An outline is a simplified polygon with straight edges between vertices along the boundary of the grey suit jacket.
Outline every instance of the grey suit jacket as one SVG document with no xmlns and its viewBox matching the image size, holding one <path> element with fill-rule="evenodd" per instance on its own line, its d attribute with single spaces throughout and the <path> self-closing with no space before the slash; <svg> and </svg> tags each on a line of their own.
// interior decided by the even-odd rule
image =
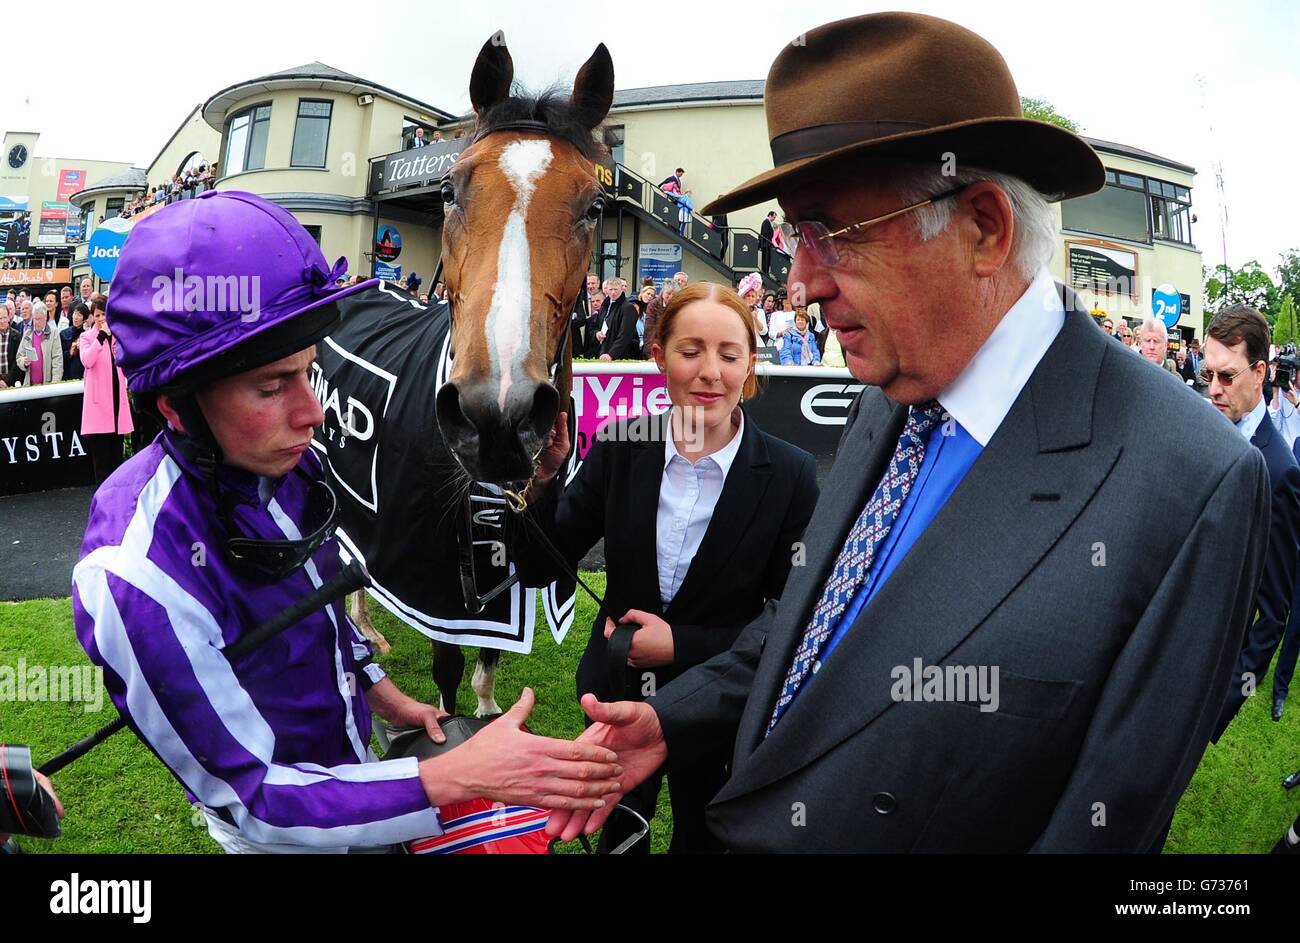
<svg viewBox="0 0 1300 943">
<path fill-rule="evenodd" d="M 1235 429 L 1183 384 L 1105 338 L 1069 292 L 1066 322 L 990 442 L 939 513 L 768 737 L 763 735 L 798 642 L 848 530 L 879 480 L 908 412 L 871 387 L 854 404 L 836 460 L 806 533 L 807 566 L 792 569 L 783 597 L 745 630 L 730 651 L 684 674 L 651 698 L 668 742 L 670 764 L 684 764 L 735 739 L 731 778 L 707 809 L 709 826 L 728 848 L 743 851 L 930 852 L 943 851 L 1145 851 L 1170 816 L 1205 749 L 1254 602 L 1268 534 L 1269 486 L 1263 459 Z M 970 702 L 898 700 L 897 669 L 916 665 L 997 668 L 998 709 L 987 713 Z"/>
</svg>

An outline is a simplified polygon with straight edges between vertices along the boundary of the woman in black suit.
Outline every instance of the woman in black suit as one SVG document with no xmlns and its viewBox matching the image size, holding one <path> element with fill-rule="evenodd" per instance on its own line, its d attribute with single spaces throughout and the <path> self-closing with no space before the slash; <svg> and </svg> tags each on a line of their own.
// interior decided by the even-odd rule
<svg viewBox="0 0 1300 943">
<path fill-rule="evenodd" d="M 766 433 L 738 407 L 742 397 L 754 395 L 757 354 L 749 308 L 730 287 L 699 282 L 674 296 L 661 317 L 652 349 L 673 405 L 669 413 L 612 423 L 601 430 L 573 482 L 561 493 L 551 484 L 568 451 L 567 416 L 561 415 L 538 473 L 534 514 L 561 554 L 574 566 L 603 537 L 607 576 L 604 608 L 598 614 L 576 676 L 579 697 L 590 691 L 601 700 L 644 699 L 685 670 L 729 649 L 743 628 L 781 593 L 818 495 L 815 462 L 810 454 Z M 674 819 L 671 853 L 715 850 L 704 824 L 704 808 L 724 783 L 727 755 L 668 774 Z M 520 533 L 515 543 L 517 569 L 527 585 L 543 585 L 559 574 L 552 559 Z M 626 800 L 649 818 L 653 815 L 661 779 L 658 775 Z M 607 847 L 620 840 L 627 826 L 615 816 L 601 837 Z"/>
</svg>

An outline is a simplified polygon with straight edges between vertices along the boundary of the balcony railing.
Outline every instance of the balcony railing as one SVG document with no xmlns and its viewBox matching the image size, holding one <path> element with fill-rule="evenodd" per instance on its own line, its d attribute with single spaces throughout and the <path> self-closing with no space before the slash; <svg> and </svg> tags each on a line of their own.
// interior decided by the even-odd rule
<svg viewBox="0 0 1300 943">
<path fill-rule="evenodd" d="M 791 257 L 755 231 L 744 227 L 715 227 L 712 221 L 692 211 L 683 226 L 680 217 L 682 207 L 672 196 L 622 164 L 614 164 L 612 191 L 617 200 L 633 203 L 734 271 L 757 271 L 761 270 L 766 244 L 768 261 L 765 275 L 779 283 L 785 283 L 790 271 Z"/>
</svg>

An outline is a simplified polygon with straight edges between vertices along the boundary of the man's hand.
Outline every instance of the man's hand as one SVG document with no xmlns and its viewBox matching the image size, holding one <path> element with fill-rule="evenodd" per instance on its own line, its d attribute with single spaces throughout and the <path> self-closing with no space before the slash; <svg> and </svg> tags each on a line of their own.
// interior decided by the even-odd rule
<svg viewBox="0 0 1300 943">
<path fill-rule="evenodd" d="M 55 792 L 53 785 L 47 776 L 36 770 L 33 770 L 33 774 L 36 781 L 50 796 L 54 801 L 56 813 L 59 819 L 63 819 L 65 815 L 64 809 Z"/>
<path fill-rule="evenodd" d="M 599 702 L 593 694 L 588 693 L 582 697 L 582 707 L 594 722 L 575 742 L 602 746 L 616 751 L 624 771 L 619 781 L 618 792 L 606 796 L 607 805 L 590 812 L 579 809 L 575 812 L 555 806 L 546 829 L 548 835 L 570 842 L 581 833 L 591 834 L 600 828 L 623 796 L 652 775 L 666 760 L 668 753 L 657 716 L 652 708 L 644 703 L 627 701 L 608 703 Z"/>
<path fill-rule="evenodd" d="M 647 612 L 632 609 L 618 620 L 619 624 L 635 623 L 641 627 L 633 634 L 628 656 L 628 665 L 637 668 L 652 668 L 672 664 L 674 657 L 674 645 L 671 627 L 661 618 Z M 604 635 L 608 640 L 617 627 L 614 621 L 607 617 Z"/>
<path fill-rule="evenodd" d="M 612 361 L 612 356 L 608 354 L 601 354 L 598 359 L 602 361 Z"/>
<path fill-rule="evenodd" d="M 563 466 L 568 457 L 570 444 L 566 412 L 561 411 L 556 418 L 540 457 L 535 479 L 537 484 L 545 486 Z"/>
<path fill-rule="evenodd" d="M 438 757 L 419 762 L 421 782 L 433 807 L 479 798 L 551 809 L 589 811 L 604 808 L 606 795 L 619 789 L 618 778 L 624 773 L 616 753 L 603 745 L 547 738 L 530 734 L 522 728 L 536 701 L 531 688 L 525 688 L 515 706 L 466 742 Z"/>
<path fill-rule="evenodd" d="M 446 712 L 431 705 L 420 702 L 404 694 L 389 678 L 385 677 L 366 692 L 367 701 L 373 710 L 393 727 L 424 728 L 434 743 L 443 744 L 446 739 L 438 723 L 438 718 L 448 716 Z"/>
</svg>

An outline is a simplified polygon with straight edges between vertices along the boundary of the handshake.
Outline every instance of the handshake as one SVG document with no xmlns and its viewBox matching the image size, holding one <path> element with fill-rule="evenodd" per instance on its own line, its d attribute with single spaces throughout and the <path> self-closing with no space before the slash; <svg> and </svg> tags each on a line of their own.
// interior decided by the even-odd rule
<svg viewBox="0 0 1300 943">
<path fill-rule="evenodd" d="M 582 833 L 590 834 L 601 827 L 623 795 L 649 777 L 667 758 L 667 749 L 656 714 L 647 704 L 635 702 L 602 703 L 589 693 L 582 698 L 582 706 L 593 722 L 574 742 L 537 736 L 522 729 L 536 702 L 532 689 L 525 688 L 518 701 L 505 714 L 460 746 L 436 758 L 420 761 L 420 778 L 431 805 L 436 807 L 477 798 L 553 810 L 546 832 L 568 842 Z"/>
</svg>

